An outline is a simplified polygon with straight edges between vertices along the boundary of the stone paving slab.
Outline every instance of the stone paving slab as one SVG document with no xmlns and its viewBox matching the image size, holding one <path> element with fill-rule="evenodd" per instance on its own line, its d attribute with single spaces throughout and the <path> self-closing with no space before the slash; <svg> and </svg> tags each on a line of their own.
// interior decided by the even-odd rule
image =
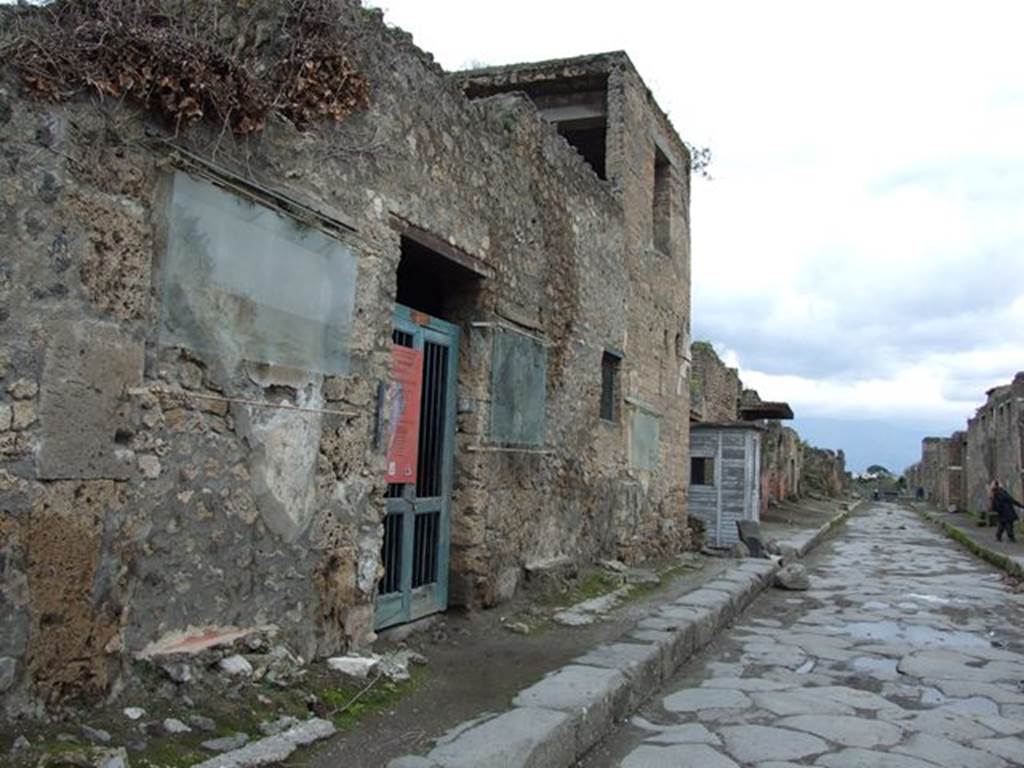
<svg viewBox="0 0 1024 768">
<path fill-rule="evenodd" d="M 697 725 L 710 763 L 728 760 L 745 768 L 1006 768 L 1024 765 L 1024 661 L 1024 599 L 988 566 L 953 547 L 909 510 L 890 504 L 874 504 L 857 516 L 824 556 L 810 560 L 811 590 L 798 593 L 773 592 L 763 598 L 735 625 L 719 635 L 710 653 L 680 668 L 630 721 L 582 758 L 582 768 L 640 768 L 670 764 L 676 753 L 655 748 L 670 746 L 672 729 Z"/>
<path fill-rule="evenodd" d="M 504 768 L 540 768 L 573 766 L 576 761 L 695 652 L 708 644 L 720 629 L 729 623 L 768 585 L 779 566 L 778 560 L 745 560 L 738 563 L 732 572 L 658 609 L 641 621 L 623 642 L 600 646 L 520 692 L 513 700 L 513 709 L 495 718 L 473 724 L 433 750 L 425 757 L 408 756 L 391 761 L 387 768 L 461 768 L 489 766 Z M 636 762 L 636 767 L 707 768 L 737 768 L 737 763 L 703 743 L 706 737 L 696 733 L 672 735 L 665 731 Z M 851 513 L 844 509 L 832 522 L 812 531 L 803 532 L 791 546 L 804 553 Z M 778 748 L 780 759 L 815 745 L 817 736 L 790 730 L 790 742 L 800 747 Z M 744 697 L 740 690 L 707 690 L 707 697 Z M 733 735 L 736 750 L 744 752 L 744 736 Z"/>
<path fill-rule="evenodd" d="M 740 768 L 735 762 L 723 756 L 712 748 L 702 745 L 644 745 L 629 756 L 622 764 L 623 768 Z"/>
</svg>

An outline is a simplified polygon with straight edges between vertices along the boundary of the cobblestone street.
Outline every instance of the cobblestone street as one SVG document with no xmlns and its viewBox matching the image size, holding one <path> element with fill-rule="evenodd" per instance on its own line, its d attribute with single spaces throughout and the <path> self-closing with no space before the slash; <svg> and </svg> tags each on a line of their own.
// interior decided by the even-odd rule
<svg viewBox="0 0 1024 768">
<path fill-rule="evenodd" d="M 733 627 L 682 668 L 639 712 L 595 749 L 581 763 L 588 768 L 736 768 L 791 768 L 810 765 L 826 768 L 995 768 L 1024 765 L 1024 598 L 1012 592 L 995 569 L 965 553 L 910 512 L 892 503 L 862 507 L 833 540 L 806 562 L 812 575 L 809 592 L 770 591 L 757 600 Z"/>
</svg>

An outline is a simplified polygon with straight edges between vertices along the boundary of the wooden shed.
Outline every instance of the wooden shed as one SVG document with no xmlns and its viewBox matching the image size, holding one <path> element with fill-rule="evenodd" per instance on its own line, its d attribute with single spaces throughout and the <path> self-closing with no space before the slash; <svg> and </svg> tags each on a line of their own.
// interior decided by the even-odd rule
<svg viewBox="0 0 1024 768">
<path fill-rule="evenodd" d="M 759 506 L 761 433 L 763 428 L 751 423 L 732 422 L 728 423 L 691 423 L 690 445 L 691 475 L 689 491 L 689 512 L 705 522 L 707 544 L 716 548 L 731 548 L 739 539 L 736 522 L 742 520 L 759 520 Z"/>
</svg>

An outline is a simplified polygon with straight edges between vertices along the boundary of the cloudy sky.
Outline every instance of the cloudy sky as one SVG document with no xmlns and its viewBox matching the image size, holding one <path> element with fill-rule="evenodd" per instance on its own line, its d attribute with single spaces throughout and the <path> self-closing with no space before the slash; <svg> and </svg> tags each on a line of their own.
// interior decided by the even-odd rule
<svg viewBox="0 0 1024 768">
<path fill-rule="evenodd" d="M 378 0 L 389 21 L 407 30 L 448 69 L 625 49 L 685 140 L 713 149 L 712 181 L 695 181 L 692 204 L 694 336 L 710 340 L 764 398 L 791 401 L 802 433 L 821 445 L 846 448 L 855 470 L 877 460 L 897 470 L 917 459 L 920 436 L 959 429 L 984 398 L 984 389 L 1009 380 L 1024 362 L 1024 3 L 1006 2 L 832 2 L 786 0 L 739 2 L 553 0 Z"/>
</svg>

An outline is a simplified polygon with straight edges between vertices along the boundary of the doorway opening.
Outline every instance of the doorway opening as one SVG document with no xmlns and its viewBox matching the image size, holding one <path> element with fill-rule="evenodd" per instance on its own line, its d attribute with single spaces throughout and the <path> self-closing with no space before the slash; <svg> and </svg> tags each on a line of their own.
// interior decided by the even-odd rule
<svg viewBox="0 0 1024 768">
<path fill-rule="evenodd" d="M 467 319 L 477 305 L 483 279 L 487 276 L 470 264 L 464 264 L 410 236 L 404 234 L 401 238 L 401 256 L 397 274 L 396 304 L 451 322 Z"/>
<path fill-rule="evenodd" d="M 481 278 L 485 276 L 465 254 L 439 251 L 447 246 L 425 234 L 415 237 L 402 234 L 396 291 L 396 304 L 392 334 L 392 374 L 384 404 L 388 426 L 384 532 L 381 553 L 383 574 L 378 584 L 375 625 L 378 629 L 411 621 L 447 609 L 451 513 L 454 478 L 454 460 L 460 321 L 470 319 L 481 291 Z"/>
</svg>

